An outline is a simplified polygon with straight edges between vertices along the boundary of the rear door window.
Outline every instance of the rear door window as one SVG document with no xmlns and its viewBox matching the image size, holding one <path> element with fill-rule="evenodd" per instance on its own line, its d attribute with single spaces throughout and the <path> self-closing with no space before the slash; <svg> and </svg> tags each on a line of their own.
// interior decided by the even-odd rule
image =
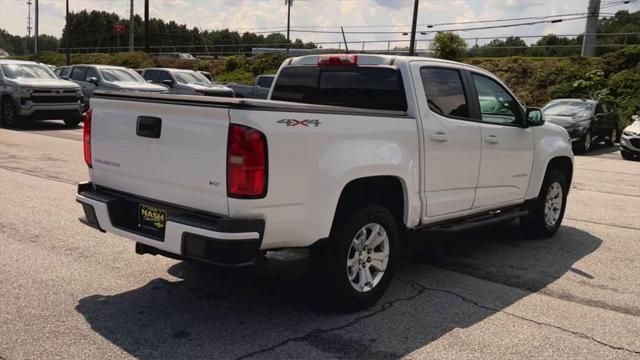
<svg viewBox="0 0 640 360">
<path fill-rule="evenodd" d="M 470 118 L 469 108 L 461 75 L 459 70 L 439 68 L 422 68 L 420 71 L 428 105 L 431 110 L 441 115 L 458 118 Z"/>
<path fill-rule="evenodd" d="M 282 69 L 276 81 L 271 99 L 276 100 L 317 104 L 383 110 L 407 111 L 407 103 L 401 76 L 397 69 L 388 67 L 371 67 L 361 66 L 330 68 L 309 67 L 289 67 Z"/>
</svg>

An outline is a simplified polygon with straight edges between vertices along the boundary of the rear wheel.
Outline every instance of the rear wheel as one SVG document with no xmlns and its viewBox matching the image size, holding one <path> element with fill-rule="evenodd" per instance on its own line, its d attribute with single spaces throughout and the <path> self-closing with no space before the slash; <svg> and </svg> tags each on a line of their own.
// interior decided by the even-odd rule
<svg viewBox="0 0 640 360">
<path fill-rule="evenodd" d="M 16 127 L 20 125 L 22 119 L 18 116 L 16 107 L 12 100 L 2 99 L 2 104 L 0 107 L 0 124 L 4 127 L 8 128 L 12 128 Z"/>
<path fill-rule="evenodd" d="M 558 170 L 553 169 L 546 176 L 539 195 L 537 199 L 529 205 L 529 213 L 527 216 L 520 218 L 520 223 L 526 232 L 538 238 L 545 238 L 554 235 L 560 227 L 565 211 L 567 193 L 568 189 L 565 175 Z"/>
<path fill-rule="evenodd" d="M 605 142 L 606 145 L 610 147 L 614 146 L 617 136 L 617 130 L 614 128 L 613 128 L 610 135 L 609 136 Z"/>
<path fill-rule="evenodd" d="M 377 205 L 368 205 L 355 212 L 349 220 L 333 229 L 329 247 L 323 255 L 324 259 L 317 264 L 322 268 L 316 270 L 330 299 L 331 305 L 341 310 L 357 310 L 367 308 L 376 303 L 386 290 L 392 277 L 399 239 L 399 233 L 396 222 L 392 214 L 384 207 Z"/>
</svg>

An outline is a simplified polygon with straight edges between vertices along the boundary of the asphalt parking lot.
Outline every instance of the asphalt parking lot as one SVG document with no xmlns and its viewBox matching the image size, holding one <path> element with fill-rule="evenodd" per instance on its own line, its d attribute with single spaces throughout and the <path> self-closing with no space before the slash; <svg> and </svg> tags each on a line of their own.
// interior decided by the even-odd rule
<svg viewBox="0 0 640 360">
<path fill-rule="evenodd" d="M 304 250 L 269 254 L 268 263 L 256 268 L 230 271 L 148 255 L 135 255 L 133 242 L 110 234 L 102 234 L 78 222 L 83 212 L 74 199 L 77 182 L 88 178 L 82 155 L 82 129 L 64 129 L 61 123 L 46 122 L 21 130 L 0 129 L 0 333 L 0 359 L 160 358 L 229 359 L 262 358 L 283 359 L 407 358 L 411 359 L 524 358 L 640 359 L 640 162 L 623 161 L 615 148 L 599 147 L 585 156 L 576 156 L 575 173 L 563 227 L 555 237 L 541 241 L 529 240 L 516 223 L 463 235 L 411 234 L 410 251 L 400 265 L 390 289 L 376 306 L 360 313 L 340 314 L 325 310 L 320 297 L 306 275 L 307 261 Z"/>
</svg>

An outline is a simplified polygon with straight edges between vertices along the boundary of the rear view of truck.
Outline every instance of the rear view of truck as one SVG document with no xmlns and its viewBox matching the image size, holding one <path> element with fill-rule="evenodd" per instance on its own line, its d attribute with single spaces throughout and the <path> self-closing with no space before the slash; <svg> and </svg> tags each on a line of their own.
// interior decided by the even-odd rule
<svg viewBox="0 0 640 360">
<path fill-rule="evenodd" d="M 260 219 L 229 219 L 228 197 L 263 197 L 266 190 L 266 140 L 261 132 L 245 126 L 229 124 L 229 102 L 198 107 L 197 96 L 192 106 L 182 106 L 168 99 L 153 95 L 138 99 L 119 94 L 103 94 L 95 98 L 94 109 L 86 114 L 84 132 L 84 154 L 91 176 L 91 183 L 81 184 L 76 198 L 83 206 L 87 222 L 93 227 L 135 239 L 138 253 L 163 253 L 184 256 L 226 265 L 234 265 L 252 262 L 258 250 L 265 222 Z"/>
</svg>

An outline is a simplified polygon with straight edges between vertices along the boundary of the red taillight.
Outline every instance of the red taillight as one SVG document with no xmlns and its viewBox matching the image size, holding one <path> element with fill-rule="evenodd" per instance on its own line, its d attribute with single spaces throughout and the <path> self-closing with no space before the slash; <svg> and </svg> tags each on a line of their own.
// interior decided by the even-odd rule
<svg viewBox="0 0 640 360">
<path fill-rule="evenodd" d="M 240 198 L 259 198 L 266 196 L 267 184 L 267 146 L 266 139 L 263 133 L 255 129 L 241 125 L 232 124 L 229 129 L 229 134 L 227 154 L 227 188 L 228 196 Z"/>
<path fill-rule="evenodd" d="M 357 65 L 357 55 L 332 55 L 326 56 L 319 56 L 317 66 L 342 66 Z"/>
<path fill-rule="evenodd" d="M 84 121 L 83 128 L 83 141 L 84 155 L 85 163 L 90 167 L 92 167 L 91 143 L 91 129 L 92 113 L 92 109 L 90 109 L 85 113 L 83 123 Z"/>
</svg>

